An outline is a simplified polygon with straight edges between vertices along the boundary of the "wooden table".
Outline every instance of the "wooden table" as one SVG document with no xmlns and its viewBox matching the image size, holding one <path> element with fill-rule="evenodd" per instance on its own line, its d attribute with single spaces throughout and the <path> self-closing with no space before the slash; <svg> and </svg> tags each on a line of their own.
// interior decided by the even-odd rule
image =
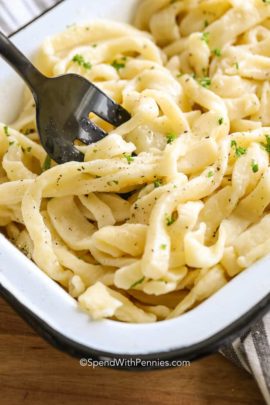
<svg viewBox="0 0 270 405">
<path fill-rule="evenodd" d="M 1 298 L 0 301 L 0 405 L 15 405 L 28 404 L 35 405 L 44 404 L 48 405 L 65 403 L 65 405 L 88 404 L 94 405 L 105 404 L 149 404 L 184 405 L 211 404 L 216 405 L 239 404 L 265 404 L 255 383 L 247 373 L 234 366 L 220 355 L 214 355 L 193 363 L 187 368 L 148 372 L 134 372 L 118 371 L 102 368 L 81 367 L 77 359 L 71 358 L 53 348 L 37 335 L 32 330 Z"/>
</svg>

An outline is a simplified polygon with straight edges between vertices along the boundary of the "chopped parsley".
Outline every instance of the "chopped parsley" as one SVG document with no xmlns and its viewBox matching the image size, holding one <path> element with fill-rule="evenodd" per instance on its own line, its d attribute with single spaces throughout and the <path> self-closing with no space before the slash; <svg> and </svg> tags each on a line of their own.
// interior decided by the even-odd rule
<svg viewBox="0 0 270 405">
<path fill-rule="evenodd" d="M 9 144 L 10 147 L 12 145 L 16 142 L 14 141 L 10 141 Z"/>
<path fill-rule="evenodd" d="M 218 124 L 221 125 L 224 123 L 224 119 L 222 117 L 218 119 Z"/>
<path fill-rule="evenodd" d="M 176 77 L 178 78 L 182 77 L 183 73 L 181 72 L 179 72 Z"/>
<path fill-rule="evenodd" d="M 265 136 L 266 140 L 266 144 L 262 143 L 262 145 L 269 154 L 270 152 L 270 135 L 266 134 Z"/>
<path fill-rule="evenodd" d="M 172 214 L 171 216 L 167 215 L 165 217 L 166 221 L 166 225 L 169 226 L 171 226 L 176 220 L 176 219 L 175 215 Z"/>
<path fill-rule="evenodd" d="M 47 157 L 46 157 L 42 166 L 42 171 L 44 172 L 50 169 L 51 167 L 51 159 L 48 154 Z"/>
<path fill-rule="evenodd" d="M 126 57 L 124 57 L 120 60 L 115 60 L 111 63 L 111 67 L 112 65 L 117 71 L 118 73 L 120 69 L 125 68 L 126 64 L 125 65 Z"/>
<path fill-rule="evenodd" d="M 26 150 L 28 152 L 30 152 L 32 149 L 32 147 L 27 147 Z"/>
<path fill-rule="evenodd" d="M 21 129 L 20 132 L 25 135 L 27 135 L 31 134 L 35 132 L 35 129 L 33 128 L 27 128 L 25 129 Z"/>
<path fill-rule="evenodd" d="M 262 0 L 263 2 L 264 3 L 269 5 L 270 4 L 270 0 Z"/>
<path fill-rule="evenodd" d="M 129 164 L 131 164 L 134 160 L 134 158 L 129 154 L 125 153 L 124 156 L 128 163 Z"/>
<path fill-rule="evenodd" d="M 161 250 L 166 250 L 167 246 L 166 244 L 162 244 L 160 247 Z"/>
<path fill-rule="evenodd" d="M 170 144 L 174 142 L 177 137 L 177 135 L 173 133 L 169 133 L 166 135 L 167 143 L 168 144 Z"/>
<path fill-rule="evenodd" d="M 208 77 L 204 77 L 199 79 L 198 78 L 198 82 L 202 87 L 206 88 L 209 88 L 211 84 L 211 79 Z"/>
<path fill-rule="evenodd" d="M 209 24 L 208 20 L 205 20 L 204 23 L 204 28 L 206 28 L 210 25 Z"/>
<path fill-rule="evenodd" d="M 246 154 L 247 150 L 248 149 L 237 145 L 237 142 L 234 140 L 232 140 L 231 143 L 231 147 L 235 149 L 235 154 L 237 158 L 241 157 L 241 156 Z"/>
<path fill-rule="evenodd" d="M 4 132 L 7 137 L 10 136 L 9 131 L 8 133 L 9 129 L 8 126 L 4 126 L 3 130 L 4 128 Z"/>
<path fill-rule="evenodd" d="M 201 40 L 205 42 L 206 42 L 207 45 L 209 43 L 209 39 L 210 33 L 208 32 L 204 32 L 203 34 L 202 32 Z"/>
<path fill-rule="evenodd" d="M 217 57 L 221 57 L 222 53 L 221 54 L 221 49 L 219 48 L 215 48 L 213 51 L 213 55 L 214 53 Z"/>
<path fill-rule="evenodd" d="M 237 61 L 235 64 L 236 69 L 239 70 L 239 63 Z"/>
<path fill-rule="evenodd" d="M 258 163 L 253 160 L 252 159 L 251 168 L 252 166 L 252 170 L 255 174 L 256 173 L 259 171 L 259 167 Z"/>
<path fill-rule="evenodd" d="M 145 277 L 142 277 L 142 278 L 135 282 L 130 286 L 130 289 L 134 288 L 140 284 L 143 283 L 144 279 L 145 281 Z"/>
<path fill-rule="evenodd" d="M 208 178 L 210 178 L 214 176 L 214 172 L 213 171 L 209 171 L 207 175 Z"/>
<path fill-rule="evenodd" d="M 162 180 L 160 179 L 158 179 L 153 182 L 155 183 L 153 183 L 155 188 L 157 188 L 161 186 L 162 186 Z"/>
<path fill-rule="evenodd" d="M 92 68 L 92 64 L 89 62 L 85 61 L 84 57 L 80 54 L 76 54 L 73 58 L 72 61 L 76 63 L 80 66 L 81 66 L 86 69 L 90 69 Z"/>
</svg>

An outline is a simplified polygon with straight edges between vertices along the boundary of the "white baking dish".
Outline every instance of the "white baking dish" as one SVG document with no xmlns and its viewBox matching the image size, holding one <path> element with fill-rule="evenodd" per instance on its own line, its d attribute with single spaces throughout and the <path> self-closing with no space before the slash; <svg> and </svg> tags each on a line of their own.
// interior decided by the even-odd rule
<svg viewBox="0 0 270 405">
<path fill-rule="evenodd" d="M 78 308 L 76 301 L 67 294 L 63 289 L 50 279 L 0 234 L 0 291 L 9 302 L 40 332 L 55 345 L 73 354 L 82 355 L 94 358 L 128 358 L 132 356 L 148 359 L 192 359 L 215 350 L 242 330 L 270 307 L 270 278 L 269 274 L 270 258 L 265 258 L 238 276 L 221 290 L 201 305 L 179 318 L 152 324 L 128 324 L 107 320 L 95 322 Z M 97 1 L 81 0 L 65 0 L 11 37 L 12 41 L 27 55 L 31 56 L 41 42 L 47 36 L 63 30 L 70 23 L 88 21 L 97 17 L 125 21 L 129 21 L 134 12 L 138 0 L 101 0 Z M 0 121 L 10 123 L 16 115 L 20 105 L 23 83 L 4 61 L 0 59 Z"/>
</svg>

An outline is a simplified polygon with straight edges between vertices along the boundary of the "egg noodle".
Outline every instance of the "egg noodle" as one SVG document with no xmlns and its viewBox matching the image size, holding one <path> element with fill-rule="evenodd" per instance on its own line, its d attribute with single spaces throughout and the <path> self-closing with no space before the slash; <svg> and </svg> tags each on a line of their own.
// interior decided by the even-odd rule
<svg viewBox="0 0 270 405">
<path fill-rule="evenodd" d="M 39 143 L 35 123 L 35 108 L 32 97 L 26 95 L 23 112 L 11 126 L 0 123 L 0 226 L 4 234 L 45 272 L 64 287 L 94 319 L 108 318 L 129 322 L 151 322 L 179 316 L 213 294 L 244 269 L 270 252 L 270 170 L 269 166 L 270 136 L 270 5 L 268 0 L 146 0 L 139 2 L 134 26 L 108 21 L 95 21 L 88 25 L 68 27 L 66 31 L 46 40 L 37 57 L 36 66 L 49 77 L 68 73 L 78 73 L 93 82 L 132 114 L 132 119 L 116 129 L 90 113 L 90 118 L 110 134 L 101 141 L 89 146 L 81 144 L 77 146 L 85 155 L 84 163 L 73 162 L 57 165 L 51 161 Z"/>
</svg>

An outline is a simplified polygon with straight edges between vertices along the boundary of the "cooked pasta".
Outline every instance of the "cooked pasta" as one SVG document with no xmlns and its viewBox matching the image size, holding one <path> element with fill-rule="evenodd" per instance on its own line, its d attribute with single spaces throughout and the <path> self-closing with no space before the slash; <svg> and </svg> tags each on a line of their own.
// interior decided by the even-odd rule
<svg viewBox="0 0 270 405">
<path fill-rule="evenodd" d="M 150 322 L 176 317 L 193 308 L 225 285 L 232 278 L 270 252 L 270 170 L 269 166 L 270 136 L 270 2 L 266 0 L 141 0 L 136 15 L 135 28 L 126 24 L 98 20 L 88 25 L 73 25 L 64 32 L 46 40 L 37 55 L 36 66 L 49 77 L 69 73 L 78 73 L 90 80 L 131 113 L 132 119 L 116 129 L 90 113 L 90 118 L 109 133 L 101 142 L 88 146 L 78 143 L 77 147 L 86 155 L 83 163 L 75 162 L 57 165 L 49 159 L 39 142 L 35 121 L 35 106 L 28 92 L 25 97 L 24 107 L 16 122 L 10 125 L 0 124 L 0 224 L 2 232 L 50 277 L 62 285 L 94 319 L 108 318 L 128 322 Z"/>
</svg>

